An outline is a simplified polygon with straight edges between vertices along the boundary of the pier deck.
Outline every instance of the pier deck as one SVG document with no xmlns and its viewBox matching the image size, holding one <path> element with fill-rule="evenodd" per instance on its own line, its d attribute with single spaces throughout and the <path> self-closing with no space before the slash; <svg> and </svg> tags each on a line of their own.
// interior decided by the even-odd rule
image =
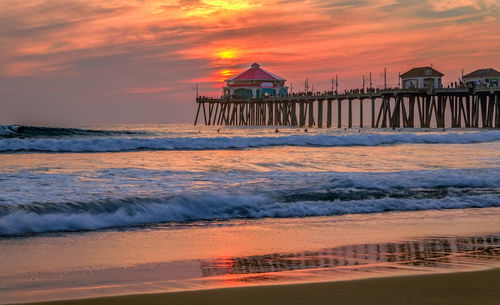
<svg viewBox="0 0 500 305">
<path fill-rule="evenodd" d="M 292 94 L 287 96 L 246 99 L 234 98 L 220 98 L 198 97 L 196 101 L 198 105 L 194 125 L 201 119 L 205 125 L 236 125 L 257 126 L 262 125 L 312 127 L 325 127 L 329 128 L 333 126 L 353 128 L 353 103 L 356 108 L 356 127 L 384 128 L 389 127 L 428 128 L 432 127 L 441 128 L 449 127 L 456 128 L 500 128 L 500 87 L 471 89 L 465 88 L 404 89 L 392 90 L 368 90 L 371 92 L 336 94 L 322 94 L 318 95 L 304 94 Z M 370 117 L 364 118 L 366 102 L 370 107 Z M 343 119 L 347 119 L 347 124 L 343 124 Z M 347 110 L 342 108 L 347 103 Z"/>
</svg>

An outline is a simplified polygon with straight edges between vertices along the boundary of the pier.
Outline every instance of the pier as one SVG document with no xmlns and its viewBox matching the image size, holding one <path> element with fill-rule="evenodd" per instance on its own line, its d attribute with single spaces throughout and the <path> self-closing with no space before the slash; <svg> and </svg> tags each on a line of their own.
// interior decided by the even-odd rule
<svg viewBox="0 0 500 305">
<path fill-rule="evenodd" d="M 206 125 L 279 126 L 285 126 L 329 128 L 333 127 L 342 128 L 364 127 L 379 128 L 500 128 L 500 87 L 486 87 L 484 88 L 437 88 L 417 89 L 367 90 L 369 92 L 337 94 L 333 92 L 314 95 L 310 93 L 306 94 L 264 97 L 260 98 L 238 98 L 232 97 L 220 98 L 196 97 L 197 109 L 194 125 L 202 122 Z"/>
</svg>

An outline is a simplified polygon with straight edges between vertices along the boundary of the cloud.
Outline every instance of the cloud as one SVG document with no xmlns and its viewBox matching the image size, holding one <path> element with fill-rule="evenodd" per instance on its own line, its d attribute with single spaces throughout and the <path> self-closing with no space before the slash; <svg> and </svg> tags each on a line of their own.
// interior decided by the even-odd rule
<svg viewBox="0 0 500 305">
<path fill-rule="evenodd" d="M 62 70 L 69 68 L 67 65 L 50 65 L 44 62 L 34 61 L 17 61 L 15 62 L 6 64 L 3 69 L 2 74 L 9 77 L 18 77 L 27 76 L 31 75 L 35 73 L 41 74 L 45 74 Z"/>
<path fill-rule="evenodd" d="M 435 64 L 451 79 L 463 68 L 472 70 L 477 67 L 499 65 L 497 53 L 500 48 L 500 34 L 495 31 L 500 25 L 499 0 L 437 0 L 283 0 L 278 2 L 269 0 L 163 0 L 115 0 L 99 1 L 77 0 L 34 0 L 28 1 L 0 0 L 0 92 L 4 101 L 12 104 L 9 111 L 2 109 L 0 120 L 9 120 L 21 112 L 22 105 L 30 105 L 30 96 L 47 105 L 55 105 L 54 113 L 89 113 L 87 117 L 75 114 L 75 120 L 97 120 L 97 116 L 90 116 L 91 109 L 109 109 L 102 105 L 122 105 L 121 118 L 133 121 L 139 112 L 154 121 L 161 117 L 174 120 L 187 120 L 191 118 L 193 83 L 199 83 L 201 94 L 220 96 L 220 86 L 228 74 L 240 72 L 254 62 L 258 62 L 266 69 L 287 79 L 289 83 L 300 84 L 307 77 L 315 82 L 315 88 L 327 87 L 332 76 L 339 74 L 343 89 L 358 86 L 363 75 L 379 73 L 386 66 L 394 77 L 415 65 Z M 109 117 L 119 121 L 118 115 L 109 110 Z M 149 113 L 143 108 L 145 104 L 153 107 Z M 40 114 L 47 115 L 44 108 L 37 109 Z"/>
<path fill-rule="evenodd" d="M 451 10 L 454 10 L 458 8 L 465 8 L 467 7 L 472 8 L 478 11 L 481 10 L 486 10 L 494 8 L 498 8 L 500 5 L 500 1 L 496 0 L 428 0 L 428 4 L 432 7 L 433 10 L 439 12 Z"/>
</svg>

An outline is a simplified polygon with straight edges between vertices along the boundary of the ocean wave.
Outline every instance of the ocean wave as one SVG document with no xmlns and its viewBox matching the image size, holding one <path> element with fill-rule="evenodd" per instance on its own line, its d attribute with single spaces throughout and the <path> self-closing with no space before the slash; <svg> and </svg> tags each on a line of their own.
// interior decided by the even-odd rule
<svg viewBox="0 0 500 305">
<path fill-rule="evenodd" d="M 29 206 L 11 206 L 7 212 L 4 208 L 0 216 L 0 236 L 9 236 L 44 232 L 94 230 L 116 227 L 133 226 L 155 223 L 201 221 L 233 219 L 243 218 L 250 219 L 269 217 L 275 218 L 290 217 L 322 216 L 371 213 L 394 211 L 414 211 L 434 209 L 453 209 L 495 207 L 500 206 L 499 194 L 489 194 L 458 196 L 448 196 L 440 198 L 385 198 L 361 200 L 305 201 L 294 201 L 290 202 L 278 201 L 274 198 L 266 195 L 242 195 L 210 194 L 206 193 L 193 196 L 179 196 L 170 198 L 109 200 L 86 203 L 68 203 L 54 204 L 50 206 L 33 205 Z"/>
<path fill-rule="evenodd" d="M 0 137 L 4 136 L 8 136 L 15 135 L 17 130 L 19 126 L 11 125 L 0 125 Z"/>
<path fill-rule="evenodd" d="M 7 206 L 25 206 L 18 209 L 54 212 L 60 202 L 77 202 L 70 207 L 80 206 L 90 211 L 94 205 L 84 203 L 101 202 L 118 202 L 132 198 L 148 196 L 147 201 L 163 200 L 168 197 L 184 195 L 193 195 L 203 192 L 218 193 L 222 190 L 229 194 L 263 194 L 279 202 L 306 201 L 321 201 L 375 199 L 387 197 L 396 198 L 439 198 L 447 196 L 457 196 L 500 193 L 500 171 L 496 169 L 458 169 L 388 172 L 282 172 L 278 171 L 262 172 L 243 171 L 203 172 L 195 172 L 126 168 L 117 168 L 98 171 L 71 173 L 35 173 L 22 171 L 18 173 L 0 173 L 0 216 L 15 211 Z M 197 181 L 204 181 L 201 186 Z"/>
<path fill-rule="evenodd" d="M 463 133 L 454 132 L 434 134 L 397 133 L 379 134 L 359 134 L 337 135 L 324 134 L 316 135 L 300 135 L 265 137 L 214 137 L 182 138 L 131 138 L 117 137 L 89 138 L 27 139 L 16 138 L 0 139 L 0 152 L 36 151 L 43 152 L 113 152 L 143 150 L 187 150 L 238 149 L 277 146 L 319 146 L 323 147 L 344 146 L 370 146 L 404 144 L 417 144 L 421 143 L 436 144 L 461 144 L 500 141 L 500 131 L 483 131 Z"/>
<path fill-rule="evenodd" d="M 21 139 L 34 138 L 50 138 L 73 137 L 106 137 L 123 135 L 124 136 L 139 135 L 146 134 L 146 132 L 140 131 L 114 130 L 81 129 L 77 128 L 44 127 L 15 125 L 0 125 L 0 139 L 5 138 L 17 138 Z"/>
</svg>

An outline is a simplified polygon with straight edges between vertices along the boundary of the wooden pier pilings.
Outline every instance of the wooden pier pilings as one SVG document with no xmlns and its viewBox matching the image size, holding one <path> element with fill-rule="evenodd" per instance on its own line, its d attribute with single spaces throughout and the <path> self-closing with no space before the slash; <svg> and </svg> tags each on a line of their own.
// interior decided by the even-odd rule
<svg viewBox="0 0 500 305">
<path fill-rule="evenodd" d="M 247 99 L 227 98 L 219 99 L 200 97 L 196 99 L 198 105 L 194 125 L 201 121 L 206 125 L 242 125 L 249 126 L 263 125 L 309 127 L 324 127 L 325 120 L 327 129 L 335 125 L 335 111 L 337 128 L 347 127 L 348 128 L 369 126 L 373 128 L 397 128 L 401 127 L 414 128 L 444 128 L 448 127 L 457 128 L 500 128 L 500 87 L 470 89 L 464 88 L 416 89 L 386 90 L 364 93 L 309 95 L 291 95 L 284 97 L 271 97 L 256 99 Z M 370 103 L 371 116 L 364 116 L 364 103 Z M 354 104 L 358 104 L 354 112 Z M 347 125 L 343 125 L 345 117 Z M 347 104 L 347 109 L 342 107 Z"/>
</svg>

